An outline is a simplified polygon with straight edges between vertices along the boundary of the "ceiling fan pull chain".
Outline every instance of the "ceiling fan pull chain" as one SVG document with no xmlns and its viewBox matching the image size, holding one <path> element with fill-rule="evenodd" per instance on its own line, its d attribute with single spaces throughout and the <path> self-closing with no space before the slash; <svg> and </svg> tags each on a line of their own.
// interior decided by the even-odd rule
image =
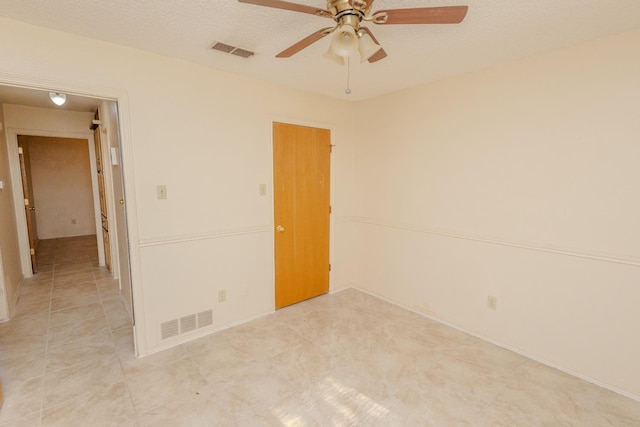
<svg viewBox="0 0 640 427">
<path fill-rule="evenodd" d="M 350 56 L 347 56 L 347 86 L 344 93 L 348 95 L 351 94 L 350 83 Z"/>
</svg>

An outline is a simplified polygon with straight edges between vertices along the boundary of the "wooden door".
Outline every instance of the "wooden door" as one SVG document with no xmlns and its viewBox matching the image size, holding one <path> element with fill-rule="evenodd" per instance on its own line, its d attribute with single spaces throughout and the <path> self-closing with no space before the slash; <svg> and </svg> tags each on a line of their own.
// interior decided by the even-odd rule
<svg viewBox="0 0 640 427">
<path fill-rule="evenodd" d="M 274 162 L 274 216 L 276 229 L 274 233 L 275 257 L 275 296 L 276 308 L 281 308 L 328 292 L 329 286 L 330 169 L 330 157 L 331 147 L 329 130 L 278 123 L 273 123 Z"/>
<path fill-rule="evenodd" d="M 98 182 L 98 187 L 100 203 L 102 230 L 104 248 L 105 262 L 107 269 L 111 272 L 111 255 L 109 233 L 109 228 L 107 212 L 107 207 L 105 189 L 104 164 L 100 131 L 100 127 L 96 127 L 94 130 L 94 141 L 95 147 Z"/>
<path fill-rule="evenodd" d="M 36 213 L 31 175 L 31 171 L 29 155 L 28 145 L 25 141 L 23 136 L 18 135 L 18 150 L 20 163 L 22 184 L 23 188 L 25 213 L 29 241 L 31 262 L 32 266 L 32 272 L 37 274 L 37 267 L 36 252 L 39 241 L 37 236 Z"/>
</svg>

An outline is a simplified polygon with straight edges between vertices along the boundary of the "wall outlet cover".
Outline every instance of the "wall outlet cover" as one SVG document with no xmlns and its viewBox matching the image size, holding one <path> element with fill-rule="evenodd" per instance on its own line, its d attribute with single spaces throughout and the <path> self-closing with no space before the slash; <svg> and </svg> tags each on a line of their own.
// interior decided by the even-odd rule
<svg viewBox="0 0 640 427">
<path fill-rule="evenodd" d="M 487 301 L 487 307 L 492 310 L 496 310 L 497 306 L 497 297 L 493 296 L 488 296 Z"/>
<path fill-rule="evenodd" d="M 226 290 L 219 290 L 218 293 L 218 302 L 225 302 L 227 297 Z"/>
<path fill-rule="evenodd" d="M 157 188 L 157 198 L 158 200 L 162 200 L 167 199 L 167 190 L 166 185 L 158 185 Z"/>
</svg>

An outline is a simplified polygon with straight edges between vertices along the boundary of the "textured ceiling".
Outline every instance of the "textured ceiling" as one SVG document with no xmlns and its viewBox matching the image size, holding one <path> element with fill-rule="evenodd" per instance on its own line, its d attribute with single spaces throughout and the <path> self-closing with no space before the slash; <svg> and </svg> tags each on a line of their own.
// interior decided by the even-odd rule
<svg viewBox="0 0 640 427">
<path fill-rule="evenodd" d="M 363 99 L 542 52 L 618 33 L 640 28 L 640 0 L 432 0 L 376 0 L 374 10 L 399 8 L 469 4 L 469 11 L 463 23 L 456 25 L 398 25 L 378 26 L 367 24 L 390 56 L 376 63 L 351 63 L 351 95 L 344 94 L 348 70 L 321 57 L 331 40 L 327 37 L 289 59 L 275 59 L 276 54 L 320 28 L 333 25 L 331 20 L 311 15 L 238 3 L 230 0 L 0 0 L 0 15 L 33 24 L 188 60 L 209 66 L 343 99 Z M 252 58 L 245 59 L 209 50 L 216 40 L 256 52 Z M 321 0 L 300 0 L 302 4 L 323 7 L 327 4 Z"/>
</svg>

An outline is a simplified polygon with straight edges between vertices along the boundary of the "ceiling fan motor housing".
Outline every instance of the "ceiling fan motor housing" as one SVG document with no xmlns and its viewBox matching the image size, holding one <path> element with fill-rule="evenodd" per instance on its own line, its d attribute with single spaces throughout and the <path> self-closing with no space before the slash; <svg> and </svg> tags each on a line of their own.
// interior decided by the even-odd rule
<svg viewBox="0 0 640 427">
<path fill-rule="evenodd" d="M 346 0 L 328 0 L 327 4 L 327 8 L 333 15 L 333 19 L 340 25 L 351 25 L 357 33 L 359 29 L 360 22 L 365 18 L 366 14 L 364 9 L 358 9 L 360 5 L 366 6 L 366 3 L 362 1 L 359 2 Z"/>
</svg>

